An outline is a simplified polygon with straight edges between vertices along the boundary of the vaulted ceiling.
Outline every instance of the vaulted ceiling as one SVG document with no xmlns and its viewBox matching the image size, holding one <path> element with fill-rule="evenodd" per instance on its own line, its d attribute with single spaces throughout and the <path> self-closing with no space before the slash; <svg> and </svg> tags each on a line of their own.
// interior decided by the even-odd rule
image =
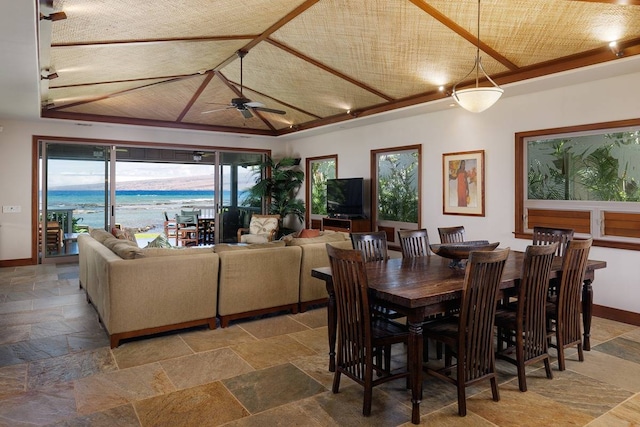
<svg viewBox="0 0 640 427">
<path fill-rule="evenodd" d="M 270 135 L 280 135 L 449 97 L 454 84 L 465 78 L 473 66 L 477 44 L 478 1 L 472 0 L 196 0 L 185 1 L 115 0 L 40 0 L 40 18 L 63 11 L 67 19 L 57 20 L 40 19 L 40 64 L 43 76 L 56 72 L 58 78 L 41 80 L 42 117 Z M 640 54 L 640 0 L 482 0 L 480 20 L 480 49 L 485 70 L 501 85 Z M 231 99 L 243 97 L 272 109 L 286 111 L 285 115 L 253 110 L 246 114 L 230 106 Z M 609 48 L 610 41 L 618 41 L 618 56 Z M 242 76 L 238 52 L 247 52 L 242 62 Z"/>
</svg>

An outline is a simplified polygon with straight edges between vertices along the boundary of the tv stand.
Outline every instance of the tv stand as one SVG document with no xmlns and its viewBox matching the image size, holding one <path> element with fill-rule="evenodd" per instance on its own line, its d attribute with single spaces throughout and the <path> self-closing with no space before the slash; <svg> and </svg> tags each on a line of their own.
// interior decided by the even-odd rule
<svg viewBox="0 0 640 427">
<path fill-rule="evenodd" d="M 337 218 L 333 218 L 323 217 L 322 220 L 322 230 L 329 230 L 345 232 L 349 233 L 354 232 L 371 232 L 371 221 L 368 219 L 357 219 Z"/>
</svg>

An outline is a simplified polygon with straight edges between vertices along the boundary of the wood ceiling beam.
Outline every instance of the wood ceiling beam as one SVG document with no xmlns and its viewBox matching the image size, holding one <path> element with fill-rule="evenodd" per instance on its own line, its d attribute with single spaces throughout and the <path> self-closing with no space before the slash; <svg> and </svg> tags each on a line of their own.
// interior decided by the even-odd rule
<svg viewBox="0 0 640 427">
<path fill-rule="evenodd" d="M 636 6 L 640 5 L 640 0 L 570 0 L 573 1 L 578 1 L 594 3 L 612 4 L 625 6 L 626 5 L 632 5 Z"/>
<path fill-rule="evenodd" d="M 287 14 L 242 48 L 239 49 L 247 52 L 261 42 L 267 39 L 272 34 L 279 29 L 311 7 L 316 4 L 319 0 L 306 0 L 305 2 Z M 217 71 L 223 68 L 232 62 L 237 58 L 237 54 L 231 56 L 214 68 Z"/>
<path fill-rule="evenodd" d="M 203 92 L 206 87 L 213 78 L 215 76 L 214 73 L 208 73 L 207 75 L 196 91 L 191 98 L 184 108 L 181 113 L 176 120 L 177 122 L 181 122 Z"/>
<path fill-rule="evenodd" d="M 322 63 L 311 58 L 292 48 L 272 39 L 267 39 L 266 41 L 290 54 L 295 56 L 333 75 L 349 82 L 388 101 L 394 100 L 394 98 L 375 89 L 362 82 L 348 76 Z"/>
<path fill-rule="evenodd" d="M 157 39 L 143 39 L 121 40 L 109 40 L 86 42 L 54 43 L 50 44 L 52 48 L 77 47 L 91 46 L 108 45 L 121 45 L 126 44 L 130 45 L 141 44 L 156 44 L 176 42 L 198 42 L 221 41 L 252 39 L 260 36 L 258 35 L 226 35 L 224 36 L 198 37 L 159 38 Z"/>
<path fill-rule="evenodd" d="M 479 45 L 480 50 L 487 54 L 510 70 L 514 71 L 520 68 L 491 47 L 480 40 L 478 44 L 478 36 L 472 34 L 436 9 L 422 0 L 408 0 L 413 4 L 456 33 L 475 46 Z"/>
</svg>

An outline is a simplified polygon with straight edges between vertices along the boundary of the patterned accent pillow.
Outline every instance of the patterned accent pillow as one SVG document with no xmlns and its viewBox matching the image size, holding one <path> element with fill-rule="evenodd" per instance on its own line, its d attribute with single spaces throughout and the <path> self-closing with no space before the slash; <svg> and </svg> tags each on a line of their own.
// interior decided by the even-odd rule
<svg viewBox="0 0 640 427">
<path fill-rule="evenodd" d="M 270 217 L 265 218 L 261 217 L 257 217 L 253 216 L 251 220 L 249 228 L 250 228 L 250 234 L 258 235 L 259 234 L 268 234 L 274 230 L 278 227 L 278 219 Z"/>
<path fill-rule="evenodd" d="M 305 229 L 301 230 L 298 236 L 300 238 L 312 238 L 320 236 L 320 230 L 316 229 Z"/>
<path fill-rule="evenodd" d="M 166 235 L 162 234 L 159 234 L 155 239 L 148 243 L 146 247 L 149 248 L 171 248 L 172 246 L 169 241 Z"/>
<path fill-rule="evenodd" d="M 132 228 L 127 228 L 119 229 L 115 227 L 113 228 L 112 229 L 112 234 L 117 238 L 123 240 L 127 240 L 133 242 L 137 245 L 137 241 L 135 236 L 135 232 L 136 230 Z"/>
</svg>

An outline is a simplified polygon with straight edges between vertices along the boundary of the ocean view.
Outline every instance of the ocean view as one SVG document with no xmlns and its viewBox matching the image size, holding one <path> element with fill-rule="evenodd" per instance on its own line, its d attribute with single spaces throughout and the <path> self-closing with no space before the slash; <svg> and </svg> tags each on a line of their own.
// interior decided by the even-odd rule
<svg viewBox="0 0 640 427">
<path fill-rule="evenodd" d="M 183 209 L 187 210 L 195 208 L 214 208 L 214 191 L 208 190 L 116 190 L 115 210 L 116 222 L 126 227 L 131 227 L 158 233 L 163 231 L 164 211 L 168 217 L 172 218 Z M 104 224 L 105 210 L 105 196 L 103 191 L 89 190 L 49 190 L 47 203 L 50 210 L 64 210 L 73 209 L 73 218 L 79 218 L 78 224 L 102 228 Z M 223 205 L 230 204 L 230 193 L 226 190 L 223 195 Z M 240 200 L 244 199 L 240 195 Z"/>
</svg>

